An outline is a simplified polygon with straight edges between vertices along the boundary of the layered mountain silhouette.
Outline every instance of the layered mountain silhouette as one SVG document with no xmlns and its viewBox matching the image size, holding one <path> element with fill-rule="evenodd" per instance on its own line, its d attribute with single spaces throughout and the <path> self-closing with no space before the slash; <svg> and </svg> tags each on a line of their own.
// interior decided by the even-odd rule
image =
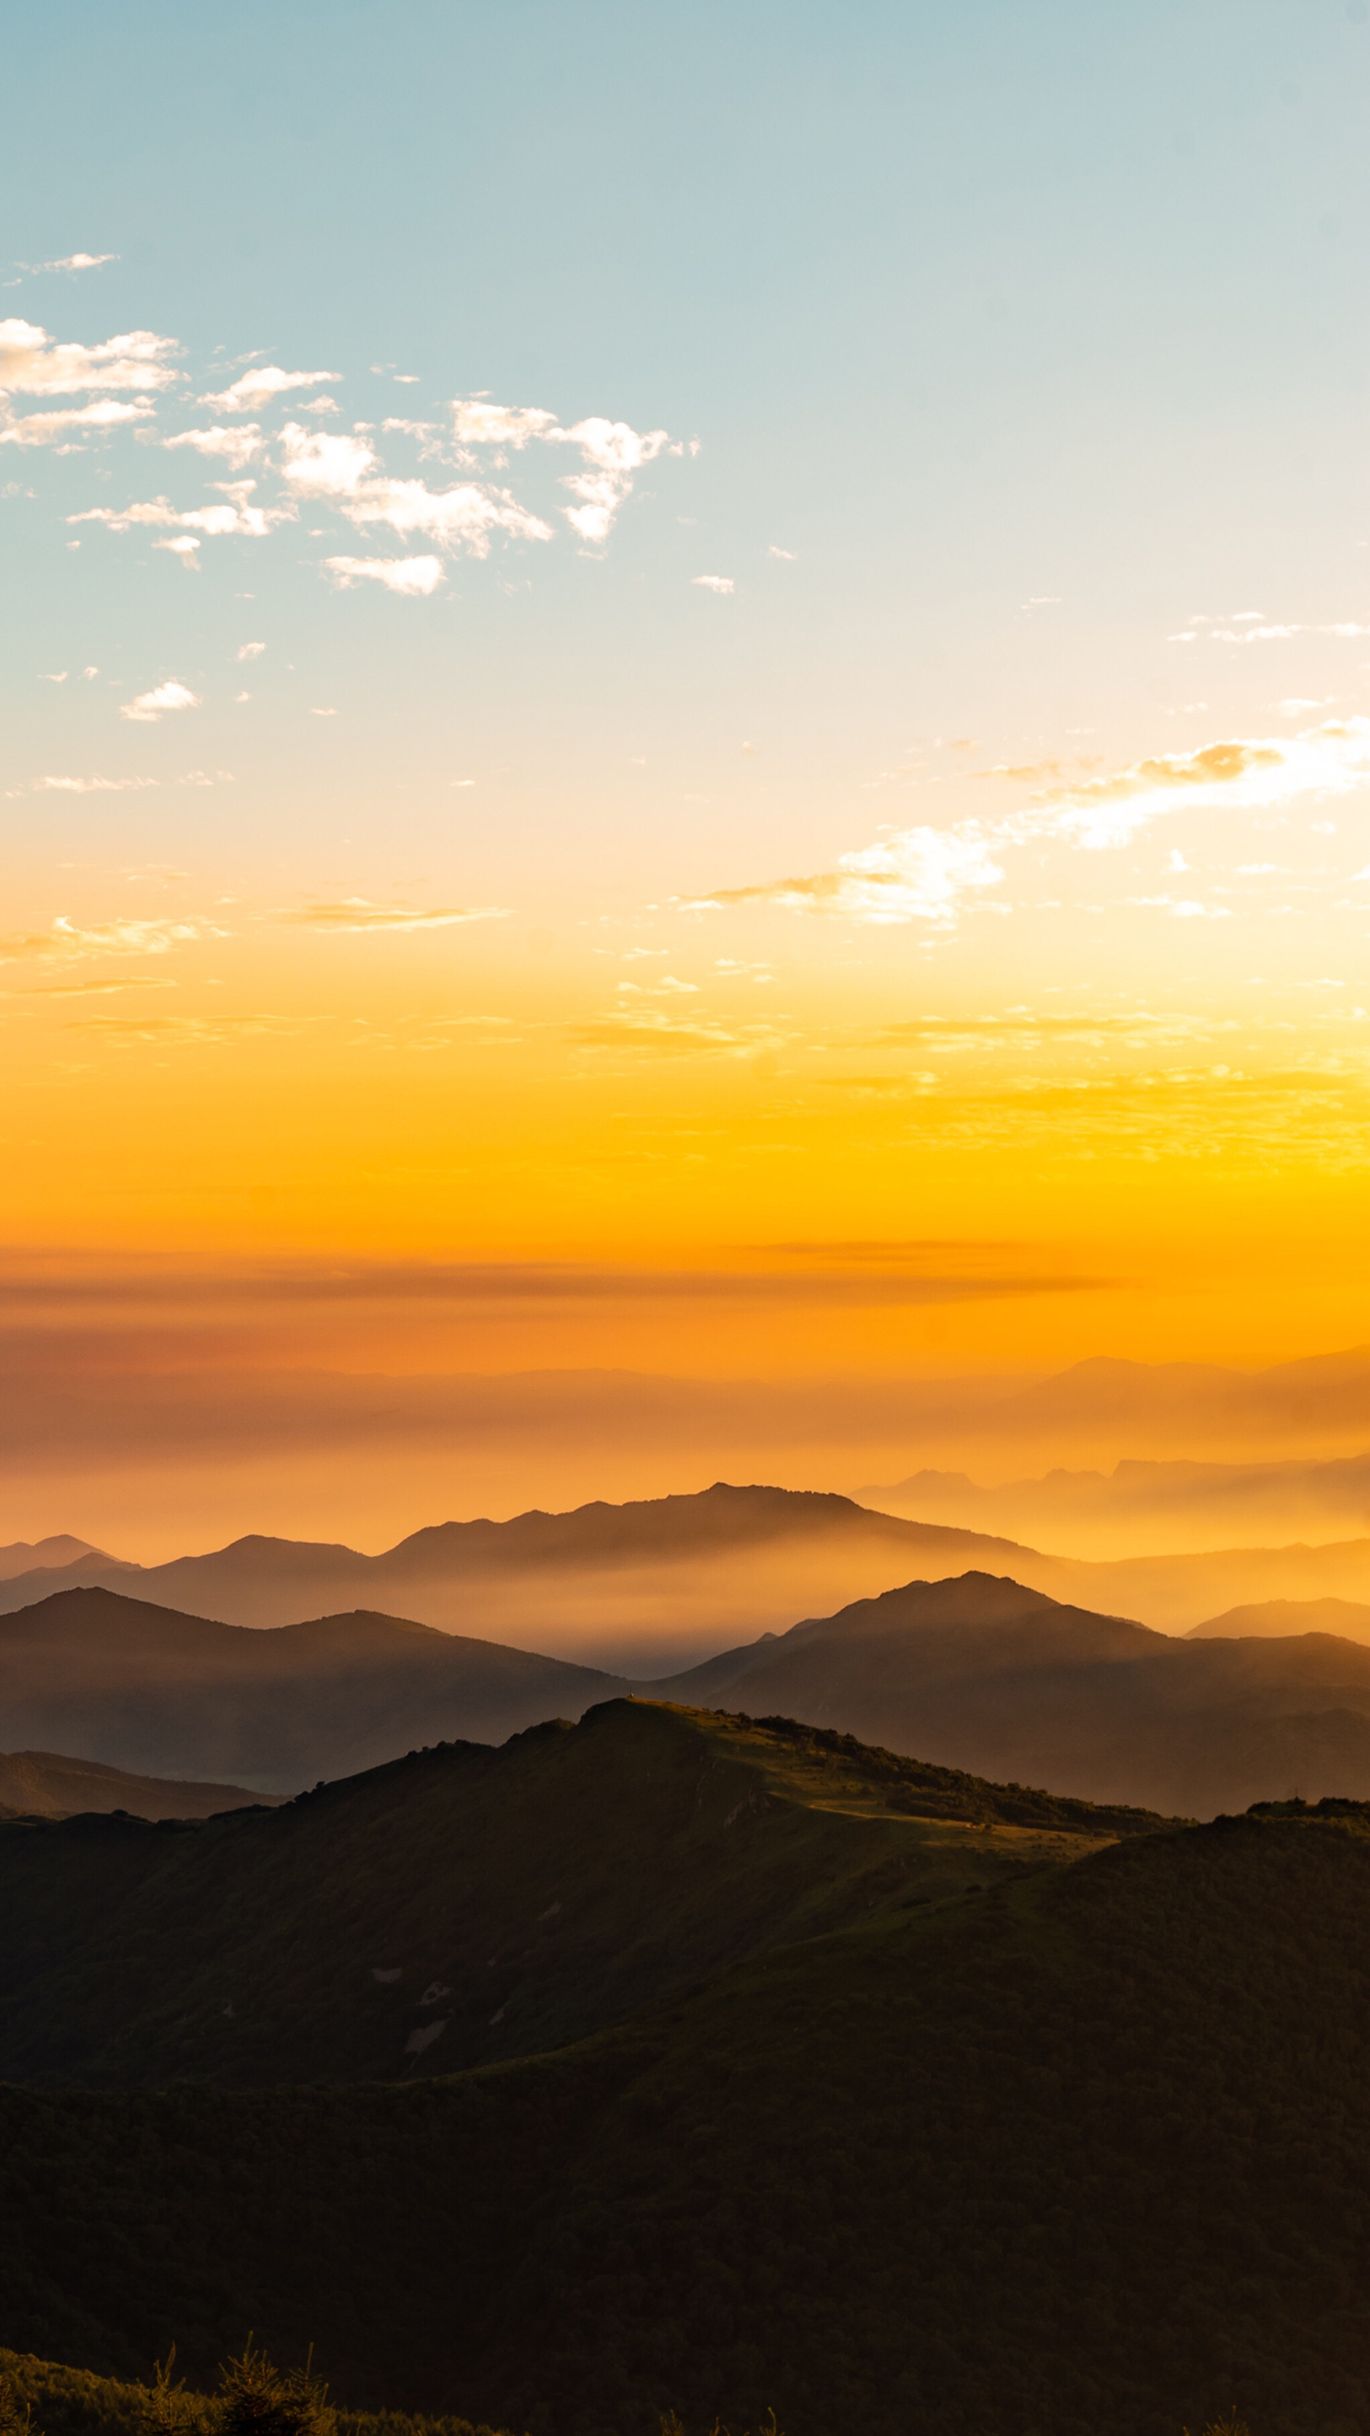
<svg viewBox="0 0 1370 2436">
<path fill-rule="evenodd" d="M 1350 1803 L 1092 1841 L 1069 1832 L 1031 1868 L 900 1904 L 884 1872 L 901 1844 L 968 1834 L 943 1812 L 920 1823 L 880 1764 L 839 1751 L 831 1803 L 787 1786 L 822 1750 L 745 1750 L 747 1731 L 610 1710 L 578 1730 L 582 1750 L 599 1737 L 614 1861 L 582 1795 L 572 1810 L 586 1909 L 556 1974 L 603 2013 L 609 1952 L 630 1924 L 643 2009 L 575 2044 L 400 2087 L 369 2081 L 263 2088 L 189 2082 L 148 2090 L 0 2086 L 0 2278 L 8 2342 L 104 2371 L 141 2374 L 177 2332 L 179 2369 L 203 2379 L 251 2326 L 279 2356 L 313 2356 L 348 2403 L 464 2410 L 533 2436 L 639 2436 L 669 2409 L 691 2426 L 761 2427 L 772 2404 L 787 2436 L 905 2436 L 916 2427 L 947 2436 L 1159 2436 L 1241 2411 L 1262 2436 L 1364 2428 L 1370 2407 L 1362 2296 L 1370 2257 L 1370 1822 Z M 75 1890 L 136 1841 L 153 1855 L 127 1904 L 137 1988 L 99 1986 L 101 1894 L 72 1892 L 55 1954 L 40 1955 L 43 1860 L 6 1936 L 25 1959 L 5 2023 L 10 2063 L 49 2021 L 100 2068 L 133 2058 L 133 2012 L 161 2058 L 271 2017 L 290 2041 L 339 2039 L 329 2009 L 373 2002 L 342 1979 L 384 1932 L 373 2003 L 397 2006 L 387 2033 L 438 2016 L 414 1981 L 429 1965 L 418 1885 L 440 1848 L 456 1970 L 532 1986 L 556 1891 L 556 1843 L 573 1733 L 508 1852 L 511 1936 L 487 1969 L 490 1847 L 412 1832 L 403 1794 L 424 1813 L 445 1763 L 457 1785 L 469 1763 L 441 1753 L 273 1815 L 192 1828 L 74 1825 L 0 1830 L 0 1846 L 63 1857 Z M 269 1898 L 194 1926 L 192 1881 L 226 1896 L 246 1853 L 285 1849 L 278 1928 Z M 366 1871 L 353 1923 L 330 1894 L 329 1820 Z M 342 1956 L 326 1956 L 301 1904 L 311 1875 Z M 814 1899 L 850 1906 L 848 1925 L 820 1934 Z M 377 1873 L 402 1894 L 398 1916 L 383 1919 Z M 636 1737 L 673 1743 L 644 1768 Z M 778 1905 L 778 1943 L 761 1926 L 766 1897 Z M 285 1921 L 311 1940 L 292 1965 Z"/>
<path fill-rule="evenodd" d="M 973 1572 L 944 1582 L 916 1582 L 723 1652 L 695 1668 L 640 1683 L 394 1617 L 358 1612 L 270 1630 L 230 1627 L 96 1589 L 60 1592 L 0 1622 L 0 1738 L 13 1746 L 61 1750 L 147 1776 L 198 1778 L 281 1793 L 366 1768 L 439 1738 L 494 1744 L 550 1717 L 574 1718 L 619 1691 L 762 1716 L 783 1715 L 985 1777 L 1057 1786 L 1080 1798 L 1199 1817 L 1292 1793 L 1370 1795 L 1370 1647 L 1327 1632 L 1172 1637 L 1111 1614 L 1064 1604 L 1009 1578 Z"/>
<path fill-rule="evenodd" d="M 1370 1643 L 1370 1604 L 1330 1598 L 1306 1601 L 1275 1599 L 1231 1609 L 1192 1628 L 1189 1639 L 1262 1637 L 1285 1638 L 1312 1633 L 1330 1634 L 1353 1641 Z"/>
<path fill-rule="evenodd" d="M 1370 1537 L 1327 1544 L 1244 1547 L 1098 1561 L 1061 1556 L 974 1531 L 884 1514 L 831 1494 L 719 1483 L 697 1494 L 431 1527 L 372 1557 L 344 1546 L 248 1536 L 219 1551 L 142 1568 L 90 1551 L 69 1564 L 0 1579 L 0 1614 L 20 1609 L 62 1587 L 98 1587 L 239 1626 L 274 1626 L 356 1609 L 414 1618 L 445 1630 L 542 1649 L 625 1676 L 643 1678 L 702 1659 L 719 1647 L 916 1578 L 953 1578 L 970 1568 L 1010 1574 L 1067 1604 L 1134 1616 L 1161 1630 L 1183 1632 L 1225 1609 L 1269 1599 L 1370 1598 Z"/>
<path fill-rule="evenodd" d="M 143 1568 L 87 1553 L 63 1573 L 28 1574 L 0 1583 L 0 1611 L 19 1609 L 56 1588 L 105 1586 L 145 1601 L 239 1625 L 274 1626 L 356 1608 L 398 1614 L 450 1630 L 532 1642 L 639 1673 L 702 1654 L 719 1642 L 787 1623 L 805 1609 L 883 1588 L 916 1572 L 958 1572 L 973 1564 L 1006 1564 L 1019 1553 L 1007 1543 L 876 1514 L 840 1496 L 720 1483 L 701 1493 L 614 1505 L 595 1503 L 565 1514 L 529 1513 L 507 1522 L 452 1522 L 419 1531 L 378 1557 L 344 1547 L 251 1536 L 213 1553 Z"/>
<path fill-rule="evenodd" d="M 1321 1599 L 1370 1600 L 1370 1541 L 1370 1537 L 1332 1543 L 1237 1547 L 1189 1554 L 1127 1557 L 1106 1561 L 1068 1559 L 1026 1552 L 1013 1555 L 1011 1571 L 1057 1597 L 1092 1607 L 1138 1616 L 1157 1629 L 1182 1634 L 1222 1609 L 1280 1599 L 1302 1602 Z"/>
<path fill-rule="evenodd" d="M 144 1820 L 205 1819 L 222 1812 L 272 1801 L 273 1797 L 233 1786 L 136 1775 L 98 1762 L 42 1751 L 0 1752 L 0 1817 L 52 1818 L 123 1812 Z"/>
<path fill-rule="evenodd" d="M 410 2077 L 565 2045 L 771 1946 L 890 1916 L 1091 1852 L 1111 1837 L 1155 1827 L 1149 1815 L 993 1785 L 786 1724 L 763 1726 L 623 1700 L 596 1707 L 579 1725 L 549 1723 L 494 1749 L 443 1745 L 305 1795 L 282 1809 L 232 1814 L 171 1830 L 120 1817 L 0 1828 L 0 2077 L 135 2082 L 209 2078 L 236 2082 Z"/>
<path fill-rule="evenodd" d="M 267 1791 L 293 1793 L 305 1784 L 374 1765 L 418 1744 L 456 1736 L 493 1743 L 557 1713 L 575 1716 L 620 1686 L 605 1674 L 388 1616 L 354 1611 L 264 1632 L 232 1627 L 98 1588 L 60 1591 L 0 1621 L 0 1741 L 56 1749 L 139 1773 L 233 1780 Z"/>
<path fill-rule="evenodd" d="M 950 1582 L 910 1584 L 722 1656 L 659 1686 L 671 1698 L 707 1701 L 758 1714 L 780 1712 L 983 1774 L 1057 1785 L 1093 1800 L 1138 1802 L 1173 1813 L 1201 1816 L 1293 1792 L 1370 1795 L 1370 1650 L 1319 1632 L 1281 1640 L 1177 1639 L 1111 1615 L 1063 1605 L 1012 1580 L 972 1574 Z"/>
<path fill-rule="evenodd" d="M 1082 1557 L 1107 1557 L 1119 1549 L 1200 1550 L 1274 1538 L 1327 1540 L 1370 1534 L 1370 1453 L 1322 1461 L 1298 1460 L 1236 1463 L 1130 1459 L 1108 1471 L 1060 1469 L 987 1487 L 961 1472 L 924 1469 L 896 1482 L 864 1491 L 866 1502 L 882 1510 L 960 1528 L 997 1532 Z"/>
<path fill-rule="evenodd" d="M 56 1534 L 35 1542 L 20 1541 L 0 1546 L 0 1583 L 14 1578 L 69 1567 L 99 1553 L 86 1542 L 66 1534 Z"/>
</svg>

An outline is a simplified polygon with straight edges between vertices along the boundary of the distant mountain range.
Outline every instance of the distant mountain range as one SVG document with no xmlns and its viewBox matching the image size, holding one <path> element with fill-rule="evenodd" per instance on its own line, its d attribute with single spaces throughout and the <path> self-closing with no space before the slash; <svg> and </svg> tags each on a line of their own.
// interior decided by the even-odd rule
<svg viewBox="0 0 1370 2436">
<path fill-rule="evenodd" d="M 89 1543 L 65 1534 L 57 1534 L 36 1542 L 19 1541 L 0 1547 L 0 1583 L 14 1578 L 67 1567 L 99 1554 Z"/>
<path fill-rule="evenodd" d="M 1061 1470 L 985 1487 L 963 1473 L 925 1469 L 862 1493 L 869 1504 L 886 1511 L 958 1528 L 998 1532 L 1087 1558 L 1107 1557 L 1120 1549 L 1219 1549 L 1252 1540 L 1268 1543 L 1275 1537 L 1326 1539 L 1370 1534 L 1370 1453 L 1331 1460 L 1231 1463 L 1124 1460 L 1110 1472 Z"/>
<path fill-rule="evenodd" d="M 261 2082 L 402 2078 L 543 2051 L 593 2033 L 762 1950 L 1009 1880 L 1159 1824 L 1146 1814 L 1011 1790 L 788 1726 L 763 1727 L 620 1700 L 595 1708 L 579 1725 L 547 1724 L 494 1749 L 444 1744 L 302 1796 L 290 1805 L 167 1830 L 123 1818 L 0 1827 L 0 2079 Z"/>
<path fill-rule="evenodd" d="M 916 1579 L 952 1578 L 970 1569 L 1009 1575 L 1065 1603 L 1135 1617 L 1161 1630 L 1183 1632 L 1224 1610 L 1277 1598 L 1370 1600 L 1370 1537 L 1325 1545 L 1257 1546 L 1095 1561 L 1060 1556 L 981 1532 L 882 1514 L 838 1495 L 719 1483 L 697 1494 L 431 1527 L 375 1557 L 332 1545 L 247 1536 L 218 1551 L 142 1568 L 90 1551 L 70 1563 L 0 1579 L 0 1616 L 65 1587 L 108 1587 L 142 1601 L 237 1625 L 276 1626 L 354 1610 L 405 1617 L 485 1640 L 509 1641 L 623 1677 L 642 1679 L 687 1666 L 726 1645 Z"/>
<path fill-rule="evenodd" d="M 1285 1638 L 1313 1633 L 1331 1635 L 1350 1641 L 1370 1643 L 1370 1604 L 1331 1598 L 1311 1600 L 1275 1599 L 1231 1609 L 1192 1628 L 1190 1639 L 1266 1637 Z"/>
<path fill-rule="evenodd" d="M 913 1583 L 719 1657 L 658 1686 L 666 1696 L 761 1714 L 780 1712 L 990 1776 L 1056 1785 L 1095 1800 L 1137 1802 L 1177 1814 L 1203 1816 L 1289 1793 L 1370 1795 L 1370 1649 L 1320 1633 L 1282 1639 L 1173 1638 L 1112 1615 L 1062 1605 L 1014 1581 L 973 1574 L 936 1584 Z"/>
<path fill-rule="evenodd" d="M 0 1752 L 0 1816 L 54 1819 L 78 1815 L 123 1812 L 144 1820 L 205 1819 L 218 1813 L 273 1801 L 274 1797 L 233 1786 L 135 1775 L 100 1762 L 41 1751 Z"/>
<path fill-rule="evenodd" d="M 527 1513 L 507 1522 L 452 1522 L 421 1530 L 381 1555 L 368 1556 L 344 1546 L 247 1536 L 216 1552 L 141 1568 L 92 1551 L 63 1569 L 24 1573 L 0 1583 L 0 1612 L 16 1610 L 59 1588 L 98 1587 L 235 1625 L 278 1626 L 352 1609 L 384 1612 L 487 1638 L 515 1639 L 636 1674 L 686 1662 L 725 1641 L 791 1622 L 796 1613 L 879 1589 L 917 1573 L 957 1572 L 973 1564 L 1004 1565 L 1019 1553 L 1010 1543 L 872 1513 L 842 1496 L 718 1483 L 706 1492 L 617 1505 L 594 1503 L 565 1514 Z"/>
<path fill-rule="evenodd" d="M 1172 1637 L 1108 1613 L 1059 1602 L 1008 1577 L 975 1572 L 940 1582 L 914 1582 L 731 1649 L 669 1677 L 637 1682 L 394 1617 L 358 1612 L 265 1631 L 231 1627 L 97 1589 L 58 1592 L 0 1623 L 0 1738 L 150 1775 L 208 1779 L 282 1793 L 358 1771 L 437 1740 L 495 1743 L 553 1717 L 569 1718 L 628 1690 L 698 1706 L 789 1717 L 985 1777 L 1056 1786 L 1076 1797 L 1199 1817 L 1296 1792 L 1370 1797 L 1370 1647 L 1326 1632 Z"/>
<path fill-rule="evenodd" d="M 578 1714 L 622 1686 L 605 1674 L 388 1616 L 354 1612 L 263 1632 L 228 1626 L 99 1588 L 57 1591 L 17 1614 L 0 1617 L 0 1740 L 99 1760 L 139 1774 L 231 1780 L 282 1793 L 380 1763 L 411 1747 L 455 1736 L 494 1743 L 550 1716 Z"/>
</svg>

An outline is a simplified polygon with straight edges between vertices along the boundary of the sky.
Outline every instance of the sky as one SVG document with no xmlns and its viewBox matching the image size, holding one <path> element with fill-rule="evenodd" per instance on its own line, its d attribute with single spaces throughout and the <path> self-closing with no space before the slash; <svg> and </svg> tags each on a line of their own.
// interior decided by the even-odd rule
<svg viewBox="0 0 1370 2436">
<path fill-rule="evenodd" d="M 0 1130 L 0 1327 L 18 1441 L 0 1536 L 95 1527 L 142 1555 L 253 1524 L 371 1536 L 453 1513 L 708 1478 L 711 1444 L 795 1477 L 835 1461 L 816 1423 L 799 1452 L 776 1418 L 832 1391 L 892 1446 L 907 1382 L 1047 1371 L 1095 1355 L 1258 1364 L 1369 1341 L 1370 515 L 1366 470 L 1369 13 L 1363 0 L 696 6 L 241 5 L 231 12 L 50 2 L 14 11 L 0 207 Z M 706 1415 L 688 1436 L 585 1432 L 567 1382 L 627 1372 Z M 451 1427 L 436 1420 L 487 1379 L 551 1380 L 536 1420 Z M 368 1414 L 340 1448 L 329 1417 L 365 1383 Z"/>
</svg>

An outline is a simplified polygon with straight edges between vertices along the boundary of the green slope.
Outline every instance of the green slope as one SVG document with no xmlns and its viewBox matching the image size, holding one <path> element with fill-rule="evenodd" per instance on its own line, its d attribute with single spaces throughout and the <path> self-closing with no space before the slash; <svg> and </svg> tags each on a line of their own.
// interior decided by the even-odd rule
<svg viewBox="0 0 1370 2436">
<path fill-rule="evenodd" d="M 579 1726 L 549 1723 L 502 1747 L 438 1746 L 282 1806 L 170 1829 L 118 1818 L 0 1825 L 0 2073 L 8 2078 L 149 2083 L 184 2077 L 254 2081 L 413 2076 L 566 2044 L 757 1951 L 1088 1852 L 1109 1836 L 1155 1824 L 1147 1818 L 999 1787 L 801 1730 L 618 1700 L 592 1711 Z"/>
<path fill-rule="evenodd" d="M 287 2353 L 315 2338 L 324 2370 L 348 2402 L 462 2409 L 545 2436 L 637 2436 L 659 2407 L 754 2422 L 772 2402 L 789 2436 L 1175 2436 L 1236 2404 L 1262 2436 L 1311 2436 L 1370 2427 L 1370 2358 L 1363 2299 L 1370 2254 L 1370 1838 L 1365 1810 L 1347 1806 L 1133 1836 L 1082 1859 L 757 1956 L 623 2028 L 559 2053 L 407 2087 L 0 2094 L 0 2278 L 8 2341 L 109 2371 L 136 2371 L 175 2335 L 197 2375 L 249 2326 Z"/>
</svg>

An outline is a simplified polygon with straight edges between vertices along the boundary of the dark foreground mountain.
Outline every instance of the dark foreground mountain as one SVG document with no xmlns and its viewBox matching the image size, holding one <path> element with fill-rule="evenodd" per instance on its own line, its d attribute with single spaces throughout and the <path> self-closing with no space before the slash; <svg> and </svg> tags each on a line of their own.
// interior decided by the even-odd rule
<svg viewBox="0 0 1370 2436">
<path fill-rule="evenodd" d="M 1259 2436 L 1366 2436 L 1370 2398 L 1364 2295 L 1370 2257 L 1370 1839 L 1365 1811 L 1344 1805 L 1130 1837 L 1082 1859 L 766 1952 L 582 2046 L 416 2085 L 66 2093 L 0 2089 L 0 2289 L 9 2343 L 107 2372 L 137 2374 L 177 2336 L 184 2368 L 198 2381 L 250 2326 L 292 2359 L 308 2344 L 346 2402 L 452 2408 L 539 2436 L 641 2436 L 659 2409 L 756 2426 L 772 2402 L 787 2436 L 1177 2436 L 1237 2407 Z"/>
<path fill-rule="evenodd" d="M 728 1641 L 790 1623 L 795 1614 L 879 1590 L 914 1573 L 955 1573 L 977 1564 L 1007 1567 L 1020 1553 L 1009 1543 L 874 1513 L 841 1496 L 719 1483 L 702 1493 L 613 1505 L 598 1502 L 563 1514 L 531 1512 L 505 1522 L 453 1522 L 420 1531 L 378 1556 L 334 1546 L 251 1536 L 215 1552 L 143 1568 L 91 1553 L 68 1569 L 0 1582 L 0 1610 L 17 1609 L 61 1587 L 102 1586 L 148 1602 L 239 1625 L 276 1626 L 354 1608 L 403 1615 L 452 1631 L 516 1640 L 639 1674 L 686 1661 Z"/>
<path fill-rule="evenodd" d="M 93 1761 L 46 1751 L 0 1752 L 0 1820 L 7 1816 L 53 1819 L 82 1814 L 126 1813 L 145 1820 L 206 1819 L 218 1813 L 270 1801 L 273 1797 L 250 1792 L 238 1786 L 139 1776 Z"/>
<path fill-rule="evenodd" d="M 993 1785 L 789 1726 L 764 1727 L 623 1700 L 594 1709 L 580 1725 L 546 1724 L 497 1749 L 443 1745 L 301 1797 L 287 1806 L 168 1830 L 121 1818 L 0 1825 L 0 2078 L 148 2084 L 183 2078 L 257 2082 L 410 2077 L 565 2045 L 771 1945 L 892 1914 L 1085 1854 L 1113 1836 L 1155 1827 L 1153 1818 Z"/>
<path fill-rule="evenodd" d="M 96 1588 L 62 1591 L 0 1621 L 0 1742 L 55 1748 L 140 1773 L 220 1778 L 281 1792 L 379 1763 L 405 1749 L 446 1735 L 496 1742 L 551 1714 L 577 1714 L 620 1687 L 611 1676 L 521 1651 L 438 1631 L 405 1619 L 362 1612 L 332 1616 L 267 1633 L 235 1628 Z"/>
<path fill-rule="evenodd" d="M 657 1687 L 663 1697 L 713 1702 L 757 1714 L 778 1711 L 900 1750 L 932 1751 L 939 1761 L 988 1776 L 1059 1785 L 1095 1801 L 1139 1803 L 1177 1815 L 1204 1816 L 1293 1792 L 1370 1795 L 1370 1649 L 1322 1633 L 1281 1640 L 1178 1639 L 1113 1616 L 1064 1605 L 1008 1579 L 971 1573 L 955 1581 L 910 1584 L 722 1656 Z"/>
</svg>

